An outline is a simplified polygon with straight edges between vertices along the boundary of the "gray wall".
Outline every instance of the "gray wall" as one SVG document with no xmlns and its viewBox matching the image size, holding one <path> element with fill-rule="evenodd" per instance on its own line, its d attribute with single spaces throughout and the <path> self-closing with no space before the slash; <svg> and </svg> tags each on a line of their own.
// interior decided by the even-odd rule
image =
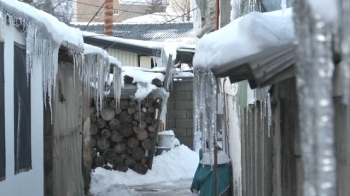
<svg viewBox="0 0 350 196">
<path fill-rule="evenodd" d="M 193 147 L 193 141 L 194 137 L 193 124 L 193 82 L 192 78 L 188 82 L 188 77 L 186 81 L 173 81 L 170 91 L 168 102 L 168 106 L 166 126 L 166 130 L 173 130 L 175 134 L 176 138 L 178 138 L 181 144 L 185 144 L 187 146 L 192 149 Z"/>
</svg>

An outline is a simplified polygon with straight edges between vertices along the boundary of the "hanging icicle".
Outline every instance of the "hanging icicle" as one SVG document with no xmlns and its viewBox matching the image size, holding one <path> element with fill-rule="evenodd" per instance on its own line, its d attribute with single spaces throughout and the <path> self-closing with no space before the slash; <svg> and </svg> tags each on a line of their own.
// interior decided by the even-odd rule
<svg viewBox="0 0 350 196">
<path fill-rule="evenodd" d="M 122 71 L 121 67 L 115 66 L 114 65 L 113 72 L 113 82 L 114 96 L 116 104 L 116 109 L 120 108 L 120 103 L 121 91 L 122 81 L 123 83 Z"/>
<path fill-rule="evenodd" d="M 267 106 L 267 111 L 268 115 L 267 113 L 268 121 L 268 137 L 270 137 L 271 133 L 272 120 L 272 116 L 271 105 L 270 95 L 268 92 L 267 97 L 267 102 L 266 100 Z"/>
<path fill-rule="evenodd" d="M 297 73 L 297 88 L 299 104 L 299 121 L 301 133 L 301 148 L 303 160 L 304 178 L 303 195 L 311 196 L 326 195 L 336 195 L 336 163 L 334 151 L 334 131 L 333 118 L 334 114 L 333 101 L 333 85 L 332 81 L 334 66 L 332 52 L 332 34 L 334 30 L 333 22 L 331 23 L 327 22 L 330 18 L 324 15 L 329 10 L 337 9 L 331 6 L 335 1 L 325 0 L 322 4 L 330 5 L 327 10 L 318 9 L 321 4 L 315 0 L 310 1 L 296 0 L 294 7 L 294 20 L 298 41 L 297 54 L 298 52 Z"/>
<path fill-rule="evenodd" d="M 213 165 L 214 163 L 214 157 L 215 137 L 217 129 L 216 121 L 217 109 L 217 82 L 215 77 L 209 68 L 199 67 L 194 69 L 195 81 L 194 85 L 195 105 L 195 131 L 202 131 L 202 146 L 203 152 L 209 153 L 210 160 L 210 164 Z"/>
</svg>

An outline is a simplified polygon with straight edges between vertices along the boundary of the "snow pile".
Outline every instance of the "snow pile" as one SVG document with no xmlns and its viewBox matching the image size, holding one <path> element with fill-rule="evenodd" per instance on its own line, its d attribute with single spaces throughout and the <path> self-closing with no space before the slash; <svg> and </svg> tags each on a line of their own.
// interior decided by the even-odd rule
<svg viewBox="0 0 350 196">
<path fill-rule="evenodd" d="M 175 76 L 178 77 L 194 77 L 194 74 L 191 72 L 182 72 L 180 73 L 179 73 Z"/>
<path fill-rule="evenodd" d="M 138 69 L 134 69 L 133 67 L 123 67 L 122 77 L 124 78 L 124 76 L 128 76 L 133 78 L 133 83 L 137 83 L 137 87 L 138 87 L 136 92 L 135 97 L 138 100 L 142 100 L 148 96 L 152 91 L 158 88 L 158 87 L 151 83 L 155 79 L 159 79 L 161 82 L 164 81 L 165 76 L 161 73 L 148 72 L 142 71 Z"/>
<path fill-rule="evenodd" d="M 106 170 L 102 168 L 98 168 L 92 173 L 91 186 L 90 192 L 94 195 L 105 195 L 104 193 L 111 187 L 118 185 L 126 185 L 126 186 L 147 184 L 160 183 L 175 181 L 183 179 L 188 179 L 193 177 L 197 168 L 199 161 L 198 153 L 191 151 L 187 146 L 181 145 L 168 152 L 164 152 L 162 155 L 154 157 L 152 169 L 148 171 L 145 175 L 141 175 L 129 169 L 126 173 L 117 171 L 112 171 Z"/>
<path fill-rule="evenodd" d="M 212 67 L 225 64 L 238 59 L 261 51 L 275 46 L 279 46 L 294 41 L 294 26 L 292 18 L 292 8 L 288 8 L 284 12 L 280 10 L 278 11 L 263 13 L 253 12 L 246 15 L 233 21 L 229 24 L 221 29 L 212 33 L 205 35 L 198 43 L 193 62 L 194 66 L 207 66 Z"/>
</svg>

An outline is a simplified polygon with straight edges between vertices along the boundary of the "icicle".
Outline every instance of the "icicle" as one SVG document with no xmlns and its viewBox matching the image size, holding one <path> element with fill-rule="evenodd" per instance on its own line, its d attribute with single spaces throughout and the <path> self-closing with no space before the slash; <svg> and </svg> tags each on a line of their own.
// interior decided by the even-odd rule
<svg viewBox="0 0 350 196">
<path fill-rule="evenodd" d="M 322 14 L 314 11 L 321 11 L 311 9 L 309 2 L 301 0 L 296 0 L 293 8 L 294 14 L 294 21 L 298 43 L 297 51 L 298 55 L 297 69 L 297 88 L 299 104 L 299 119 L 301 134 L 301 149 L 303 160 L 304 176 L 303 195 L 313 196 L 320 195 L 336 195 L 336 163 L 334 152 L 334 130 L 333 119 L 334 115 L 333 98 L 333 77 L 332 79 L 334 67 L 332 52 L 332 43 L 331 38 L 333 31 L 333 23 L 327 23 L 328 18 L 322 18 Z M 319 5 L 318 1 L 313 2 Z"/>
<path fill-rule="evenodd" d="M 260 119 L 263 119 L 263 101 L 260 101 Z"/>
<path fill-rule="evenodd" d="M 204 153 L 209 153 L 210 161 L 210 165 L 213 165 L 214 161 L 214 157 L 215 137 L 217 130 L 216 126 L 217 104 L 217 83 L 216 79 L 210 70 L 202 67 L 194 70 L 195 76 L 195 86 L 194 90 L 195 100 L 195 121 L 196 129 L 200 129 L 202 132 L 202 148 Z"/>
<path fill-rule="evenodd" d="M 114 94 L 116 106 L 116 108 L 120 108 L 120 101 L 121 93 L 122 79 L 123 79 L 122 75 L 122 71 L 120 67 L 114 66 L 113 71 L 113 84 Z"/>
<path fill-rule="evenodd" d="M 271 105 L 270 95 L 268 92 L 267 97 L 267 105 L 268 121 L 268 137 L 270 137 L 271 133 L 272 120 L 272 116 Z"/>
</svg>

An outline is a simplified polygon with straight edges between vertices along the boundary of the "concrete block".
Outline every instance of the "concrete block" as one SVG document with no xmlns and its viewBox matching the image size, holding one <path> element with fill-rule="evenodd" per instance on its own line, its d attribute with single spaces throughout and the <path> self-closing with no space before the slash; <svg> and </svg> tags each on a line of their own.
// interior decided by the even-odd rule
<svg viewBox="0 0 350 196">
<path fill-rule="evenodd" d="M 187 110 L 188 109 L 193 109 L 193 102 L 191 101 L 176 101 L 175 104 L 175 108 L 177 109 L 181 109 L 179 110 L 183 109 Z"/>
<path fill-rule="evenodd" d="M 193 82 L 187 82 L 183 84 L 185 84 L 184 87 L 185 85 L 185 90 L 191 90 L 192 92 L 193 88 Z"/>
<path fill-rule="evenodd" d="M 186 110 L 186 117 L 187 119 L 192 118 L 193 118 L 193 110 Z"/>
<path fill-rule="evenodd" d="M 186 100 L 193 100 L 193 91 L 186 91 Z"/>
<path fill-rule="evenodd" d="M 176 105 L 175 101 L 169 101 L 168 99 L 167 108 L 169 112 L 169 110 L 173 110 L 176 108 L 175 105 L 176 107 L 175 103 Z"/>
<path fill-rule="evenodd" d="M 174 128 L 173 130 L 175 134 L 175 137 L 187 137 L 187 129 L 185 128 Z"/>
<path fill-rule="evenodd" d="M 176 126 L 176 121 L 173 119 L 167 119 L 166 125 L 166 129 L 169 130 L 171 130 L 175 128 Z"/>
<path fill-rule="evenodd" d="M 167 113 L 167 118 L 170 119 L 186 119 L 187 117 L 187 111 L 185 110 L 168 110 Z"/>
<path fill-rule="evenodd" d="M 192 128 L 193 126 L 193 119 L 176 119 L 176 128 Z"/>
<path fill-rule="evenodd" d="M 185 85 L 183 84 L 185 83 L 179 82 L 175 82 L 173 83 L 174 85 L 174 91 L 182 91 L 186 89 Z"/>
<path fill-rule="evenodd" d="M 193 128 L 187 128 L 186 131 L 187 136 L 190 137 L 194 137 L 194 132 Z"/>
<path fill-rule="evenodd" d="M 186 91 L 178 91 L 174 93 L 174 99 L 177 101 L 182 100 L 186 100 Z"/>
</svg>

